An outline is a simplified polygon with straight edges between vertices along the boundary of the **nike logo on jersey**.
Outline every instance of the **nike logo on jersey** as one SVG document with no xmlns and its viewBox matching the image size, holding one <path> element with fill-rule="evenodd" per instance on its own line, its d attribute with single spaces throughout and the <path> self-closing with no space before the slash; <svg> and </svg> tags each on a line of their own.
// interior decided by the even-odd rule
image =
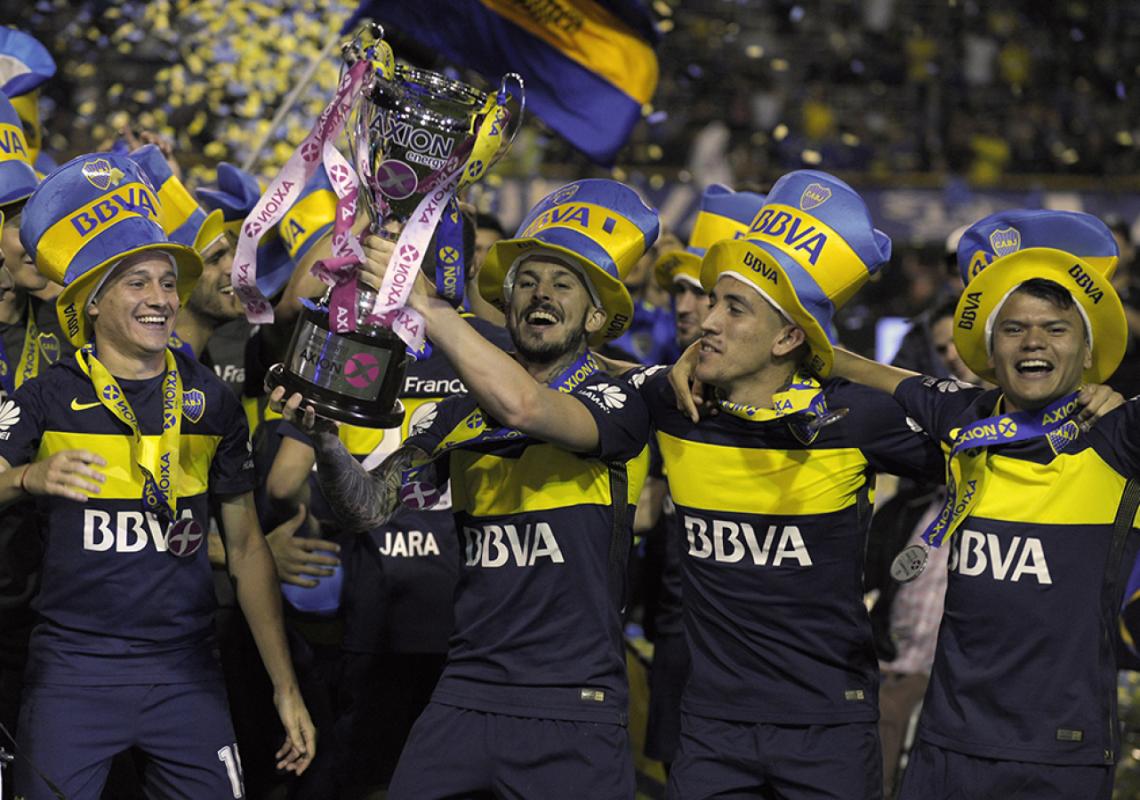
<svg viewBox="0 0 1140 800">
<path fill-rule="evenodd" d="M 1012 536 L 1005 545 L 997 535 L 970 530 L 961 530 L 953 541 L 948 564 L 949 570 L 965 576 L 979 576 L 988 572 L 993 579 L 1000 581 L 1019 582 L 1023 577 L 1032 576 L 1040 585 L 1052 585 L 1052 580 L 1041 540 L 1035 537 Z"/>
<path fill-rule="evenodd" d="M 77 398 L 73 398 L 70 405 L 71 409 L 77 411 L 85 410 L 96 407 L 101 406 L 101 402 L 80 403 Z"/>
<path fill-rule="evenodd" d="M 813 563 L 798 527 L 770 525 L 765 533 L 758 535 L 751 524 L 713 519 L 711 534 L 707 520 L 685 514 L 684 522 L 689 544 L 688 555 L 695 558 L 712 560 L 722 563 L 736 563 L 742 561 L 747 555 L 756 566 L 790 566 L 792 562 L 801 567 L 810 567 Z"/>
<path fill-rule="evenodd" d="M 528 523 L 520 529 L 514 525 L 486 525 L 481 528 L 464 527 L 462 534 L 462 543 L 467 566 L 480 566 L 488 568 L 499 568 L 511 563 L 519 567 L 534 566 L 541 558 L 558 565 L 565 562 L 564 555 L 548 523 Z"/>
</svg>

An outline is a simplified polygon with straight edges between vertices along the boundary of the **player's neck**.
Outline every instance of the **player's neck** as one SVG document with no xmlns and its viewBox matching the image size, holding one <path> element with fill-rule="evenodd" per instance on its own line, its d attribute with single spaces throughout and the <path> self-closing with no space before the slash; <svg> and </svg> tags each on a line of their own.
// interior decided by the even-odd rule
<svg viewBox="0 0 1140 800">
<path fill-rule="evenodd" d="M 564 371 L 587 351 L 584 341 L 579 347 L 552 362 L 542 363 L 533 363 L 520 356 L 518 360 L 531 376 L 538 382 L 547 384 Z"/>
<path fill-rule="evenodd" d="M 126 353 L 111 342 L 100 340 L 97 336 L 95 346 L 98 359 L 114 377 L 127 380 L 143 380 L 161 375 L 165 368 L 165 350 L 157 353 Z"/>
<path fill-rule="evenodd" d="M 183 306 L 179 311 L 176 321 L 175 330 L 177 337 L 191 348 L 196 357 L 200 358 L 210 337 L 219 323 L 215 320 L 209 319 L 197 313 L 188 306 Z"/>
<path fill-rule="evenodd" d="M 772 396 L 789 382 L 795 371 L 795 365 L 791 363 L 770 364 L 757 371 L 734 380 L 721 388 L 721 396 L 729 402 L 763 408 L 773 408 Z"/>
</svg>

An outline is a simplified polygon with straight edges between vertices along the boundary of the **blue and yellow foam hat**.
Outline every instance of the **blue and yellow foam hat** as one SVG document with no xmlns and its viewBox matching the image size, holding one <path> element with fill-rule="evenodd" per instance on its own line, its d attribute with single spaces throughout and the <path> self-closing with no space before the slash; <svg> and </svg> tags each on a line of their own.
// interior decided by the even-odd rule
<svg viewBox="0 0 1140 800">
<path fill-rule="evenodd" d="M 192 247 L 200 253 L 225 233 L 222 211 L 211 211 L 208 215 L 173 172 L 161 150 L 155 144 L 148 144 L 130 153 L 129 158 L 137 163 L 157 191 L 159 202 L 159 222 L 171 241 Z"/>
<path fill-rule="evenodd" d="M 702 196 L 700 206 L 687 247 L 683 250 L 676 250 L 664 253 L 655 263 L 655 279 L 660 288 L 670 291 L 678 281 L 685 281 L 701 289 L 701 261 L 711 245 L 722 240 L 743 238 L 747 233 L 751 222 L 759 212 L 766 199 L 764 195 L 748 192 L 735 192 L 723 185 L 713 184 L 706 188 Z"/>
<path fill-rule="evenodd" d="M 1047 210 L 1013 209 L 991 214 L 968 227 L 962 234 L 957 247 L 957 260 L 963 283 L 967 284 L 980 272 L 996 259 L 1023 249 L 1038 247 L 1050 247 L 1077 255 L 1107 278 L 1111 278 L 1119 259 L 1119 248 L 1109 228 L 1097 217 L 1081 212 Z"/>
<path fill-rule="evenodd" d="M 28 200 L 22 218 L 19 238 L 41 273 L 64 287 L 57 299 L 57 313 L 67 339 L 77 348 L 90 341 L 92 330 L 85 310 L 91 294 L 111 268 L 128 255 L 151 250 L 170 254 L 177 268 L 177 289 L 181 302 L 185 303 L 204 267 L 200 255 L 192 247 L 170 241 L 160 224 L 160 202 L 156 191 L 138 164 L 126 156 L 109 153 L 96 153 L 76 157 L 47 176 Z"/>
<path fill-rule="evenodd" d="M 1085 381 L 1101 383 L 1108 379 L 1120 364 L 1127 346 L 1127 322 L 1120 299 L 1110 279 L 1119 258 L 1119 248 L 1109 228 L 1097 218 L 1080 212 L 1015 209 L 989 215 L 966 230 L 959 243 L 957 257 L 966 287 L 955 311 L 954 344 L 964 362 L 980 377 L 993 381 L 996 375 L 990 363 L 993 325 L 1004 302 L 1023 282 L 1036 278 L 1051 280 L 1070 292 L 1085 323 L 1092 351 L 1092 365 L 1084 373 Z"/>
<path fill-rule="evenodd" d="M 728 274 L 752 286 L 790 321 L 804 330 L 810 350 L 806 365 L 821 377 L 829 375 L 835 354 L 829 333 L 834 314 L 891 256 L 891 240 L 884 232 L 875 229 L 864 201 L 849 185 L 826 172 L 803 170 L 786 174 L 775 183 L 763 207 L 750 224 L 746 239 L 719 242 L 710 247 L 702 263 L 702 286 L 710 292 L 722 274 Z"/>
<path fill-rule="evenodd" d="M 239 235 L 242 223 L 253 209 L 261 195 L 261 186 L 254 176 L 228 163 L 223 162 L 218 165 L 216 188 L 200 188 L 195 191 L 200 204 L 209 211 L 221 213 L 225 232 L 236 240 Z M 274 298 L 288 282 L 293 270 L 293 264 L 276 227 L 272 227 L 262 235 L 257 248 L 257 286 L 265 297 Z"/>
<path fill-rule="evenodd" d="M 479 291 L 487 301 L 502 307 L 509 292 L 508 279 L 513 283 L 513 268 L 528 255 L 546 252 L 567 258 L 571 263 L 580 267 L 607 316 L 606 325 L 589 339 L 594 346 L 619 336 L 628 328 L 633 316 L 633 302 L 621 280 L 654 243 L 659 233 L 658 213 L 646 205 L 632 188 L 610 179 L 586 179 L 563 186 L 542 199 L 523 221 L 514 237 L 496 242 L 489 250 L 479 274 Z"/>
<path fill-rule="evenodd" d="M 36 165 L 42 144 L 42 135 L 38 102 L 40 86 L 56 73 L 56 64 L 47 49 L 35 38 L 29 34 L 14 28 L 0 28 L 0 90 L 9 97 L 25 127 L 29 149 L 29 163 Z"/>
<path fill-rule="evenodd" d="M 313 174 L 297 199 L 282 218 L 277 227 L 288 254 L 294 263 L 300 263 L 311 248 L 325 236 L 331 233 L 335 224 L 337 196 L 322 164 Z"/>
<path fill-rule="evenodd" d="M 6 209 L 10 212 L 18 210 L 18 206 L 32 194 L 38 182 L 38 178 L 33 167 L 29 148 L 20 119 L 5 93 L 0 92 L 0 209 Z"/>
</svg>

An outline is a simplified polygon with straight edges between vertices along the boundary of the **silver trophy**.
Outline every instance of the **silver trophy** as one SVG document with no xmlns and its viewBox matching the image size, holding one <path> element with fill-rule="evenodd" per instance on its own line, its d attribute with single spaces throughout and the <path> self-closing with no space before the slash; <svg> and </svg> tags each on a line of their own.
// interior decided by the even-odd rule
<svg viewBox="0 0 1140 800">
<path fill-rule="evenodd" d="M 460 188 L 478 179 L 507 151 L 520 125 L 525 103 L 518 75 L 505 75 L 495 96 L 433 72 L 400 65 L 371 69 L 352 109 L 348 131 L 351 161 L 361 181 L 361 193 L 374 232 L 393 240 L 396 236 L 384 227 L 389 223 L 405 224 L 422 200 L 462 169 Z M 404 410 L 397 399 L 409 358 L 403 341 L 389 329 L 366 322 L 375 302 L 375 292 L 360 284 L 356 301 L 357 331 L 337 334 L 330 325 L 328 295 L 318 304 L 304 308 L 283 363 L 271 367 L 266 380 L 270 388 L 284 384 L 289 395 L 298 391 L 321 416 L 361 426 L 387 428 L 400 424 Z M 346 69 L 364 58 L 376 61 L 376 48 L 387 48 L 380 25 L 368 24 L 342 50 Z M 512 77 L 518 82 L 520 111 L 513 123 L 513 134 L 508 139 L 507 80 Z M 464 282 L 462 258 L 448 270 L 446 283 L 450 286 Z"/>
</svg>

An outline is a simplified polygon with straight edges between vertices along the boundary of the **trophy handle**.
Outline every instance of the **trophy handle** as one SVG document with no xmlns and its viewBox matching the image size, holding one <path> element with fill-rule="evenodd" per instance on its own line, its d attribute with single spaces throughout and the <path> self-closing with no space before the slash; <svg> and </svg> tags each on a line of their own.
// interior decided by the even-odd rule
<svg viewBox="0 0 1140 800">
<path fill-rule="evenodd" d="M 508 80 L 513 78 L 518 87 L 518 95 L 520 104 L 519 113 L 513 130 L 503 149 L 503 153 L 510 149 L 521 129 L 525 115 L 526 101 L 524 79 L 517 73 L 512 72 L 506 74 L 502 77 L 496 100 L 500 105 L 504 105 L 510 95 L 508 88 Z"/>
</svg>

